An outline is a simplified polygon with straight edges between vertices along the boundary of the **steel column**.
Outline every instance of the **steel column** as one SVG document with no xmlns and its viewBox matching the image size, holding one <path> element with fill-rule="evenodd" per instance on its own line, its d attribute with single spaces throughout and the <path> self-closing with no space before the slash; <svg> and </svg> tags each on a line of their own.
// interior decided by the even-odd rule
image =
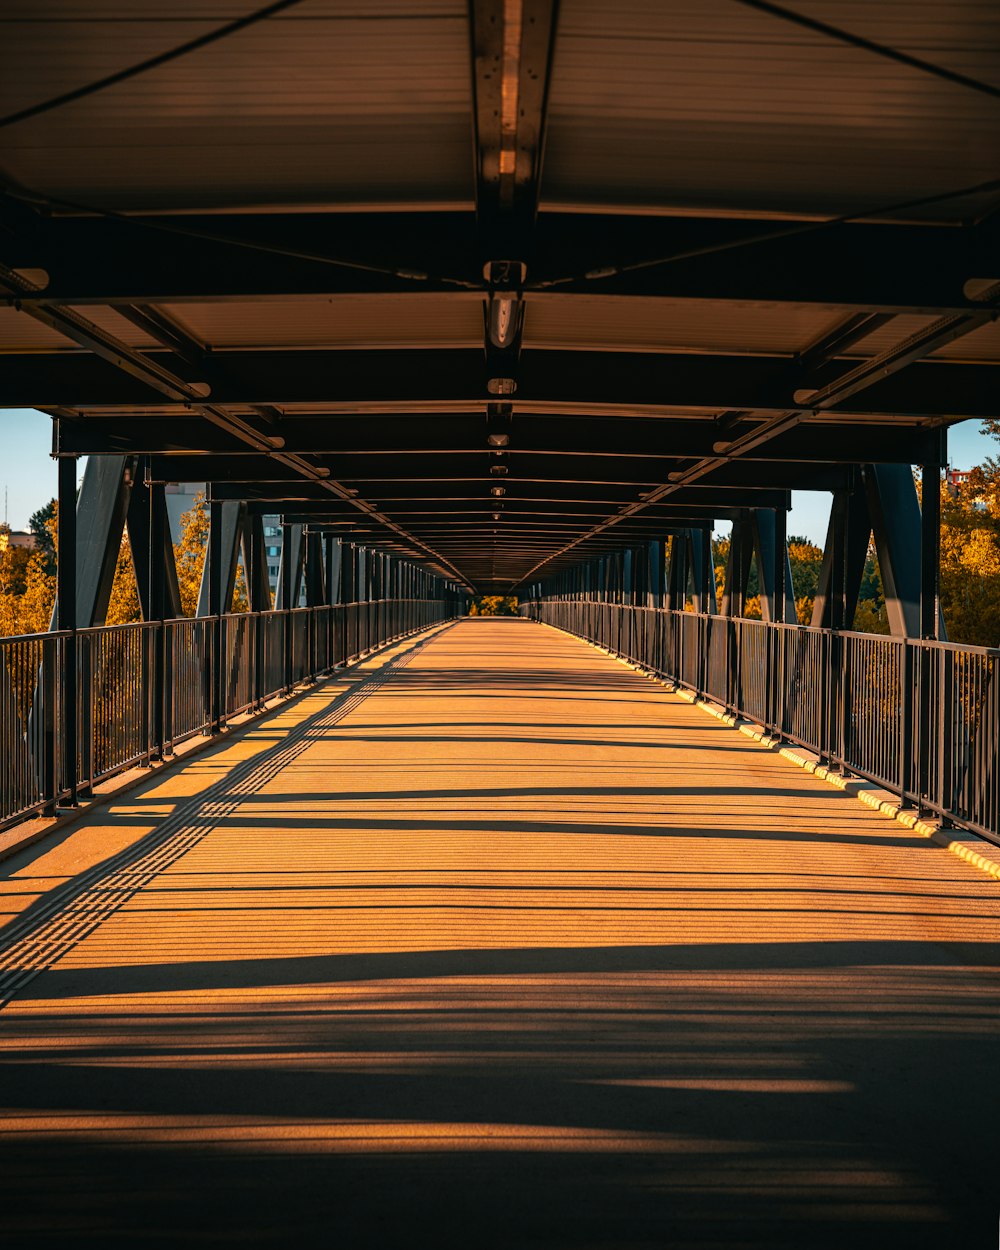
<svg viewBox="0 0 1000 1250">
<path fill-rule="evenodd" d="M 898 636 L 920 637 L 921 561 L 921 526 L 920 511 L 910 465 L 865 465 L 863 474 L 891 633 Z"/>
<path fill-rule="evenodd" d="M 61 727 L 63 760 L 70 804 L 76 805 L 79 778 L 78 759 L 77 658 L 78 654 L 77 585 L 77 462 L 75 457 L 58 459 L 58 536 L 56 628 L 70 633 L 63 643 Z"/>
<path fill-rule="evenodd" d="M 852 628 L 872 530 L 872 522 L 867 493 L 857 489 L 852 491 L 837 492 L 834 496 L 823 558 L 818 579 L 811 624 L 819 628 Z"/>
</svg>

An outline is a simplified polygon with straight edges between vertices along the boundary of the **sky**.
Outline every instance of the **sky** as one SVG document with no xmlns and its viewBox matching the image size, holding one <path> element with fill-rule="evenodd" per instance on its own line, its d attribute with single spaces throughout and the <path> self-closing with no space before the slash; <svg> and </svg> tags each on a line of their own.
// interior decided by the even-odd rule
<svg viewBox="0 0 1000 1250">
<path fill-rule="evenodd" d="M 4 448 L 0 468 L 0 506 L 12 529 L 26 529 L 30 515 L 56 495 L 56 464 L 51 458 L 51 419 L 33 410 L 0 410 L 0 447 Z M 806 536 L 822 547 L 825 537 L 832 496 L 826 492 L 795 491 L 788 521 L 788 534 Z M 949 431 L 949 458 L 954 468 L 967 469 L 998 452 L 997 441 L 982 433 L 979 422 L 965 421 Z"/>
</svg>

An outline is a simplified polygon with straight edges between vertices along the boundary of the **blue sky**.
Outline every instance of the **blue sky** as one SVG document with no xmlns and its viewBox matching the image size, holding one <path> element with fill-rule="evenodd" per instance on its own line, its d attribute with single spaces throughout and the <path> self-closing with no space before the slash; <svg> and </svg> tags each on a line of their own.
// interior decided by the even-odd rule
<svg viewBox="0 0 1000 1250">
<path fill-rule="evenodd" d="M 10 525 L 15 529 L 26 528 L 29 516 L 56 494 L 55 462 L 50 458 L 51 442 L 51 423 L 49 418 L 32 410 L 0 410 L 0 428 L 3 457 L 0 467 L 0 509 L 4 503 L 2 492 L 6 490 L 7 512 Z M 793 509 L 789 516 L 788 534 L 804 535 L 821 545 L 824 541 L 830 506 L 830 496 L 826 492 L 793 492 Z M 966 469 L 999 451 L 996 441 L 981 433 L 979 422 L 965 422 L 951 430 L 949 437 L 949 454 L 955 468 Z"/>
</svg>

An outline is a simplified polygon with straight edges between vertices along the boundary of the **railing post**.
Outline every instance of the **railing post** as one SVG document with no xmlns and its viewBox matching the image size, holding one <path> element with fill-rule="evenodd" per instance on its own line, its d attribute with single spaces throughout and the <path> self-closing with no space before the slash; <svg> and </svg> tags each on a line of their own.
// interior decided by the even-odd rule
<svg viewBox="0 0 1000 1250">
<path fill-rule="evenodd" d="M 164 754 L 173 754 L 175 728 L 174 667 L 175 636 L 176 626 L 169 626 L 164 621 L 161 625 L 163 640 L 163 702 L 162 709 L 163 719 L 162 726 L 163 736 L 162 745 Z"/>
<path fill-rule="evenodd" d="M 164 559 L 167 548 L 164 527 L 165 514 L 155 489 L 151 487 L 147 490 L 148 506 L 148 581 L 147 598 L 151 628 L 151 667 L 149 756 L 162 759 L 164 752 L 164 715 L 166 668 L 164 619 L 166 596 Z M 147 457 L 145 468 L 148 474 L 150 465 Z"/>
<path fill-rule="evenodd" d="M 93 680 L 93 636 L 85 632 L 82 637 L 78 637 L 77 656 L 79 695 L 79 730 L 78 751 L 82 765 L 77 792 L 78 796 L 89 796 L 92 792 L 94 772 L 94 703 Z"/>
<path fill-rule="evenodd" d="M 58 672 L 59 662 L 59 640 L 55 638 L 44 639 L 42 649 L 41 682 L 42 710 L 42 753 L 41 768 L 42 794 L 46 801 L 42 812 L 52 815 L 57 807 L 59 788 L 58 770 L 57 725 L 58 719 L 56 703 L 59 680 Z"/>
<path fill-rule="evenodd" d="M 821 757 L 825 755 L 827 767 L 832 767 L 834 760 L 833 744 L 837 714 L 836 710 L 837 678 L 835 674 L 835 668 L 838 662 L 838 654 L 836 646 L 837 633 L 830 631 L 824 635 L 825 653 L 825 662 L 823 667 L 824 697 L 823 741 L 820 751 Z"/>
<path fill-rule="evenodd" d="M 921 553 L 920 632 L 922 640 L 937 640 L 940 636 L 940 513 L 941 462 L 943 454 L 922 465 L 921 516 Z M 932 648 L 925 645 L 920 648 L 918 743 L 918 775 L 915 787 L 918 814 L 925 800 L 931 799 L 932 743 L 934 720 L 933 676 L 934 670 Z"/>
<path fill-rule="evenodd" d="M 292 584 L 294 576 L 292 555 L 291 524 L 282 520 L 282 548 L 281 552 L 282 570 L 282 599 L 280 607 L 283 614 L 283 629 L 282 633 L 284 690 L 286 695 L 291 693 L 292 687 L 293 652 L 293 623 L 291 615 L 292 599 Z"/>
<path fill-rule="evenodd" d="M 209 724 L 210 733 L 216 733 L 221 729 L 223 700 L 223 648 L 222 595 L 223 573 L 222 565 L 223 537 L 222 533 L 223 507 L 220 501 L 210 500 L 210 517 L 208 558 L 209 620 L 206 624 L 206 639 L 208 643 L 209 661 L 207 665 Z"/>
<path fill-rule="evenodd" d="M 62 700 L 61 717 L 62 759 L 70 804 L 76 805 L 78 793 L 78 662 L 77 577 L 77 501 L 77 462 L 75 457 L 63 457 L 58 460 L 58 530 L 59 544 L 57 566 L 57 629 L 69 632 L 62 645 Z"/>
<path fill-rule="evenodd" d="M 840 655 L 839 654 L 838 741 L 837 747 L 839 767 L 841 772 L 846 770 L 851 730 L 852 707 L 850 694 L 852 669 L 851 662 L 853 651 L 851 640 L 840 635 L 838 642 Z"/>
<path fill-rule="evenodd" d="M 939 667 L 939 684 L 941 695 L 939 702 L 939 735 L 937 789 L 938 802 L 943 811 L 952 811 L 954 804 L 953 784 L 954 770 L 952 763 L 954 744 L 954 727 L 956 711 L 954 684 L 954 654 L 943 648 L 937 648 Z"/>
<path fill-rule="evenodd" d="M 901 681 L 900 702 L 901 711 L 900 725 L 899 790 L 901 805 L 907 806 L 912 771 L 913 755 L 914 660 L 912 643 L 907 639 L 902 639 L 900 643 L 902 650 L 902 656 L 899 668 Z"/>
</svg>

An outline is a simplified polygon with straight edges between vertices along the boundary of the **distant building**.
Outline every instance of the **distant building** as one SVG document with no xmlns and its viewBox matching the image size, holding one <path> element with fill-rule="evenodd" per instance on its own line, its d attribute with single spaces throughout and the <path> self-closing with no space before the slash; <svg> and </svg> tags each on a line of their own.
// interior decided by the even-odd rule
<svg viewBox="0 0 1000 1250">
<path fill-rule="evenodd" d="M 204 483 L 168 483 L 165 487 L 167 510 L 172 540 L 175 544 L 180 540 L 182 529 L 182 517 L 194 506 L 197 495 L 205 496 L 206 487 Z"/>
<path fill-rule="evenodd" d="M 37 546 L 35 535 L 26 531 L 11 530 L 7 525 L 0 525 L 0 552 L 10 547 L 15 547 L 29 549 L 33 549 Z"/>
</svg>

